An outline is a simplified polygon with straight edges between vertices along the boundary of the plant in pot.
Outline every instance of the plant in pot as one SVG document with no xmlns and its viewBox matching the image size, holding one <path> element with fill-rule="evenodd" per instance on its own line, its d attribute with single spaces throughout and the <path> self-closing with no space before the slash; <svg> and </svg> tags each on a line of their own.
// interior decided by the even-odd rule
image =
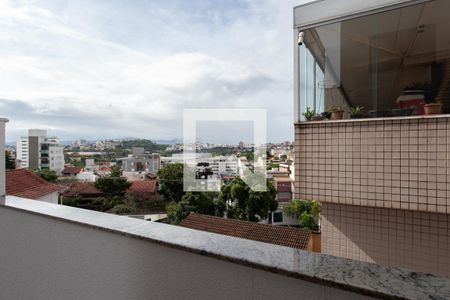
<svg viewBox="0 0 450 300">
<path fill-rule="evenodd" d="M 431 115 L 442 114 L 442 103 L 440 102 L 431 102 L 433 103 L 428 103 L 424 105 L 424 111 L 425 115 Z"/>
<path fill-rule="evenodd" d="M 311 121 L 316 114 L 315 110 L 311 110 L 310 107 L 307 107 L 306 111 L 301 114 L 305 117 L 305 118 L 307 121 Z"/>
<path fill-rule="evenodd" d="M 349 112 L 350 114 L 350 118 L 355 119 L 359 118 L 363 118 L 364 116 L 363 112 L 364 108 L 363 106 L 358 106 L 354 107 L 351 107 Z"/>
<path fill-rule="evenodd" d="M 320 114 L 325 118 L 323 119 L 330 119 L 331 117 L 331 112 L 325 111 Z"/>
<path fill-rule="evenodd" d="M 433 100 L 436 95 L 436 90 L 430 82 L 426 81 L 424 82 L 414 82 L 412 86 L 407 87 L 404 89 L 404 93 L 413 92 L 419 92 L 423 93 L 425 102 L 426 104 L 423 105 L 423 111 L 425 115 L 433 115 L 442 113 L 442 103 L 438 102 L 433 102 Z"/>
<path fill-rule="evenodd" d="M 344 113 L 343 109 L 338 106 L 330 106 L 327 111 L 331 113 L 330 118 L 330 120 L 339 120 L 343 119 L 343 113 Z"/>
</svg>

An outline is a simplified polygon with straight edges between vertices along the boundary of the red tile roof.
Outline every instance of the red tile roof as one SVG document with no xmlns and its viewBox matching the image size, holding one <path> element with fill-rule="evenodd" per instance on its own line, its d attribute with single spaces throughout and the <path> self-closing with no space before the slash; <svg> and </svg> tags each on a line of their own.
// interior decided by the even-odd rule
<svg viewBox="0 0 450 300">
<path fill-rule="evenodd" d="M 68 166 L 63 169 L 62 174 L 76 174 L 80 173 L 83 169 L 82 167 L 72 167 Z"/>
<path fill-rule="evenodd" d="M 155 193 L 156 191 L 156 180 L 142 180 L 140 181 L 133 181 L 132 184 L 129 189 L 130 192 L 141 193 Z"/>
<path fill-rule="evenodd" d="M 31 199 L 37 199 L 46 195 L 59 191 L 63 189 L 63 187 L 53 183 L 48 182 L 36 174 L 28 170 L 24 169 L 17 169 L 13 170 L 6 170 L 5 175 L 6 195 L 16 196 Z"/>
<path fill-rule="evenodd" d="M 311 232 L 306 230 L 270 225 L 232 219 L 217 217 L 195 213 L 190 213 L 180 224 L 180 226 L 229 236 L 268 243 L 283 246 L 304 250 L 308 250 L 309 242 L 311 239 Z"/>
<path fill-rule="evenodd" d="M 110 172 L 113 170 L 108 166 L 104 166 L 105 165 L 101 166 L 101 167 L 97 169 L 97 171 L 104 172 Z"/>
<path fill-rule="evenodd" d="M 103 192 L 94 186 L 94 184 L 87 182 L 77 182 L 70 184 L 69 188 L 61 195 L 66 196 L 73 196 L 77 195 L 87 197 L 98 197 L 103 195 Z"/>
</svg>

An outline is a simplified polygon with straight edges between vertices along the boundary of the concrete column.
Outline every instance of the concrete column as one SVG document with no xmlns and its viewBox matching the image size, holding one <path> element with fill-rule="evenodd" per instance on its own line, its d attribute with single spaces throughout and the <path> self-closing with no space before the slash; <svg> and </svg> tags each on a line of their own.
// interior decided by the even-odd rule
<svg viewBox="0 0 450 300">
<path fill-rule="evenodd" d="M 0 204 L 4 204 L 5 196 L 5 123 L 8 122 L 8 119 L 2 118 L 0 118 Z"/>
</svg>

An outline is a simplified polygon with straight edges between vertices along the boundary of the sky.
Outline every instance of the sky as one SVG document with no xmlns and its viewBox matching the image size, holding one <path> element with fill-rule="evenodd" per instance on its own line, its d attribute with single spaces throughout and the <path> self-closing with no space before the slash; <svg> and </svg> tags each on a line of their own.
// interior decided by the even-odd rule
<svg viewBox="0 0 450 300">
<path fill-rule="evenodd" d="M 263 108 L 267 110 L 268 140 L 274 142 L 293 139 L 293 49 L 292 8 L 308 0 L 189 0 L 149 0 L 145 1 L 109 0 L 80 0 L 66 1 L 56 0 L 18 1 L 0 0 L 0 117 L 11 119 L 7 125 L 6 138 L 9 143 L 32 128 L 47 129 L 51 135 L 56 135 L 63 140 L 83 138 L 92 139 L 133 137 L 160 140 L 182 139 L 182 114 L 184 108 Z M 212 126 L 198 131 L 205 133 L 202 138 L 214 143 L 232 143 L 251 135 L 252 129 L 244 126 L 242 138 L 232 126 Z"/>
</svg>

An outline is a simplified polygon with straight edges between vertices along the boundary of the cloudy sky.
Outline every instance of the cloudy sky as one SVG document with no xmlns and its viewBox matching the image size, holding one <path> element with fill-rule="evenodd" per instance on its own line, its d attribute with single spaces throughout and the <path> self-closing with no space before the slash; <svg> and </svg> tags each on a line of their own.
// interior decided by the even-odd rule
<svg viewBox="0 0 450 300">
<path fill-rule="evenodd" d="M 266 108 L 268 113 L 268 141 L 293 140 L 293 125 L 292 7 L 307 0 L 189 0 L 104 1 L 82 0 L 65 1 L 57 0 L 22 1 L 0 0 L 0 117 L 8 117 L 10 121 L 7 126 L 7 141 L 13 141 L 29 128 L 47 129 L 62 139 L 136 137 L 164 140 L 182 138 L 182 113 L 184 108 Z M 222 126 L 212 126 L 209 136 L 216 142 L 234 142 L 237 136 L 236 130 Z"/>
</svg>

